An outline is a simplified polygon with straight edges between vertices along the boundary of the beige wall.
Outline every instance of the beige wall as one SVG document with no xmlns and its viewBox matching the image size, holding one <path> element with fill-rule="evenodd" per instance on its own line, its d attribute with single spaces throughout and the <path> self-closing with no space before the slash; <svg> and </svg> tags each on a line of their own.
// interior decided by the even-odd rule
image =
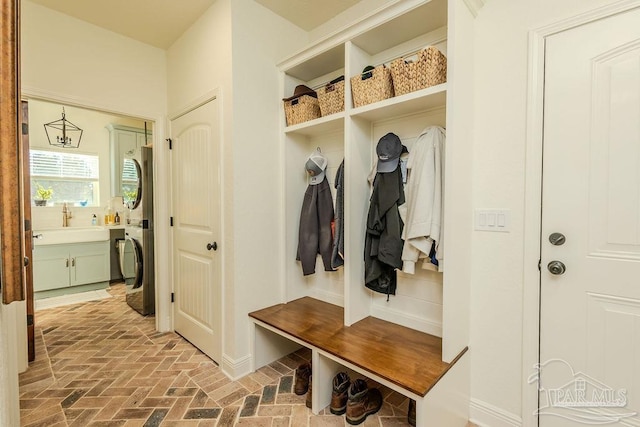
<svg viewBox="0 0 640 427">
<path fill-rule="evenodd" d="M 161 50 L 102 29 L 24 0 L 21 2 L 22 72 L 22 89 L 29 97 L 55 99 L 64 103 L 87 106 L 99 109 L 158 121 L 159 134 L 163 134 L 164 119 L 166 108 L 165 52 Z M 0 407 L 0 426 L 19 426 L 18 390 L 17 373 L 26 363 L 26 350 L 24 337 L 15 335 L 17 331 L 24 326 L 24 303 L 14 303 L 9 306 L 0 305 Z M 157 241 L 167 247 L 167 236 L 159 235 Z M 162 216 L 167 214 L 160 207 L 159 212 Z M 162 155 L 159 162 L 162 166 Z"/>
<path fill-rule="evenodd" d="M 223 232 L 223 276 L 224 338 L 222 368 L 232 377 L 247 374 L 250 365 L 248 311 L 280 301 L 276 289 L 281 279 L 274 256 L 279 253 L 277 228 L 266 224 L 276 224 L 280 211 L 279 177 L 281 164 L 277 150 L 279 134 L 278 120 L 279 115 L 277 62 L 288 52 L 302 46 L 307 40 L 306 33 L 251 0 L 218 0 L 168 51 L 168 93 L 170 117 L 203 100 L 216 89 L 221 96 L 222 122 Z"/>
<path fill-rule="evenodd" d="M 15 302 L 9 305 L 0 304 L 0 404 L 3 408 L 0 412 L 0 426 L 18 426 L 20 422 L 19 404 L 18 373 L 20 364 L 17 348 L 24 341 L 15 335 L 18 328 L 17 319 L 23 319 L 26 312 L 23 302 Z M 24 322 L 21 327 L 26 335 L 26 325 Z"/>
<path fill-rule="evenodd" d="M 537 258 L 524 260 L 524 245 L 526 150 L 527 87 L 529 66 L 528 59 L 528 39 L 529 31 L 612 2 L 605 0 L 537 0 L 490 0 L 480 11 L 475 21 L 475 43 L 474 84 L 475 90 L 473 174 L 474 208 L 506 208 L 511 210 L 511 233 L 474 232 L 472 239 L 471 329 L 472 381 L 473 416 L 489 425 L 520 425 L 522 418 L 527 426 L 532 420 L 532 411 L 523 412 L 523 389 L 526 390 L 526 378 L 532 371 L 533 366 L 523 366 L 523 341 L 531 337 L 523 335 L 523 304 L 536 303 L 524 299 L 523 277 L 526 265 L 537 264 Z M 491 416 L 492 408 L 506 415 L 509 422 Z"/>
<path fill-rule="evenodd" d="M 82 104 L 86 103 L 100 108 L 135 116 L 161 115 L 165 112 L 166 100 L 165 51 L 152 47 L 25 0 L 22 4 L 22 89 L 26 92 L 37 91 L 44 96 L 59 97 Z"/>
</svg>

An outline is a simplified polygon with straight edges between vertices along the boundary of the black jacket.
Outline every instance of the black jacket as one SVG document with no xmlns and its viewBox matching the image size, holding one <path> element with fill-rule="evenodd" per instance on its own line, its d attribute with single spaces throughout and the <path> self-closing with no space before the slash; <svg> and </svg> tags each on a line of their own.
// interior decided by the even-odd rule
<svg viewBox="0 0 640 427">
<path fill-rule="evenodd" d="M 336 205 L 335 220 L 334 237 L 332 257 L 332 267 L 335 269 L 344 265 L 344 192 L 343 188 L 344 182 L 344 159 L 336 172 L 334 187 L 336 188 Z"/>
<path fill-rule="evenodd" d="M 329 184 L 326 178 L 320 184 L 308 186 L 305 193 L 300 218 L 298 251 L 296 259 L 301 261 L 304 276 L 315 273 L 316 259 L 319 252 L 322 257 L 325 271 L 334 271 L 331 265 L 331 260 L 333 241 L 333 237 L 331 224 L 334 218 L 333 201 Z"/>
<path fill-rule="evenodd" d="M 403 241 L 401 237 L 404 224 L 399 214 L 398 207 L 405 202 L 401 170 L 399 166 L 395 171 L 388 173 L 378 173 L 375 177 L 368 215 L 367 224 L 364 259 L 365 263 L 365 284 L 368 289 L 388 295 L 395 294 L 397 282 L 395 269 L 402 268 L 402 257 Z"/>
</svg>

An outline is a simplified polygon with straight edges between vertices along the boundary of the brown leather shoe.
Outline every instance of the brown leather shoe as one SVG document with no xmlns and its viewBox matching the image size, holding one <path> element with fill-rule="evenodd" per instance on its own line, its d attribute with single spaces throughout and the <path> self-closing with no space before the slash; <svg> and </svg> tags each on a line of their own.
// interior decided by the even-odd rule
<svg viewBox="0 0 640 427">
<path fill-rule="evenodd" d="M 416 402 L 412 399 L 409 400 L 408 415 L 408 423 L 412 426 L 416 427 Z"/>
<path fill-rule="evenodd" d="M 348 398 L 346 410 L 346 421 L 351 425 L 358 425 L 364 422 L 368 415 L 374 414 L 379 411 L 382 405 L 382 397 L 381 392 L 377 389 L 369 389 L 365 381 L 361 379 L 357 379 L 350 385 L 348 392 Z"/>
<path fill-rule="evenodd" d="M 346 412 L 348 397 L 348 392 L 350 385 L 350 379 L 347 373 L 341 372 L 334 377 L 333 381 L 332 396 L 330 406 L 330 413 L 337 415 L 341 415 Z"/>
<path fill-rule="evenodd" d="M 308 392 L 309 384 L 309 380 L 312 372 L 310 363 L 303 363 L 296 369 L 295 374 L 295 378 L 294 393 L 297 395 L 303 395 Z"/>
</svg>

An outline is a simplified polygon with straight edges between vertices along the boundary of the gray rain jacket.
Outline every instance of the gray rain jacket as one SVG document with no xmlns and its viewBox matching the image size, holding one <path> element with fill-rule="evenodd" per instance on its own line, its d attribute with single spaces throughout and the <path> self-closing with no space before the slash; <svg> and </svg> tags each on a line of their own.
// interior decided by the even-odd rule
<svg viewBox="0 0 640 427">
<path fill-rule="evenodd" d="M 322 256 L 325 271 L 334 271 L 331 265 L 331 260 L 333 241 L 333 237 L 331 224 L 334 218 L 333 201 L 329 184 L 326 178 L 318 185 L 308 185 L 305 193 L 300 217 L 298 250 L 296 259 L 301 261 L 304 276 L 315 273 L 316 260 L 318 253 Z"/>
</svg>

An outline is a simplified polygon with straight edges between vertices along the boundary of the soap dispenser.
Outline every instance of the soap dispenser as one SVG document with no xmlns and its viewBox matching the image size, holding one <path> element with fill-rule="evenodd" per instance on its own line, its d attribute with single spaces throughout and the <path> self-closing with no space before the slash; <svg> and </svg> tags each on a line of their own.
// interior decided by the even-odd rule
<svg viewBox="0 0 640 427">
<path fill-rule="evenodd" d="M 97 225 L 97 218 L 96 214 L 93 214 L 91 223 L 93 227 Z"/>
</svg>

